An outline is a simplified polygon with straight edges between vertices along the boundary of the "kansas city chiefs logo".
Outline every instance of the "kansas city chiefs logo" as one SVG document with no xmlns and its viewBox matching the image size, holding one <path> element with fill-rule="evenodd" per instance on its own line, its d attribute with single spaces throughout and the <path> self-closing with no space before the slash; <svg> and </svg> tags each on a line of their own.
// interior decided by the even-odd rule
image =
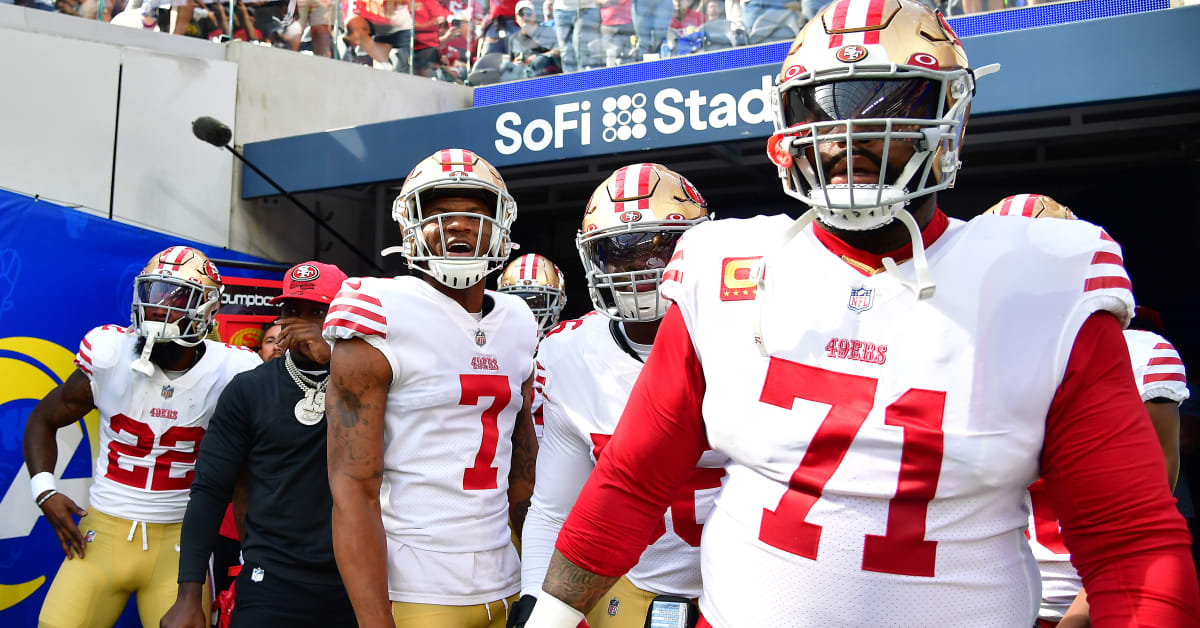
<svg viewBox="0 0 1200 628">
<path fill-rule="evenodd" d="M 292 279 L 298 281 L 310 281 L 319 277 L 319 270 L 315 267 L 309 264 L 302 264 L 293 269 L 291 276 Z"/>
</svg>

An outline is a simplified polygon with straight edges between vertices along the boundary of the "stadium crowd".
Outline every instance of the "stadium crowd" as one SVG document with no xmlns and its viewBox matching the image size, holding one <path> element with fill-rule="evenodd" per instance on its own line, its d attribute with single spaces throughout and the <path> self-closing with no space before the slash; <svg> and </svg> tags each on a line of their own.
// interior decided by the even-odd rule
<svg viewBox="0 0 1200 628">
<path fill-rule="evenodd" d="M 943 214 L 936 195 L 953 184 L 977 77 L 959 40 L 940 13 L 914 1 L 837 0 L 785 58 L 771 103 L 777 118 L 767 151 L 800 214 L 716 220 L 699 187 L 664 164 L 631 163 L 596 183 L 575 238 L 593 311 L 561 321 L 566 279 L 553 261 L 535 253 L 512 257 L 518 206 L 497 169 L 467 148 L 440 149 L 412 166 L 393 205 L 402 255 L 410 272 L 398 277 L 350 277 L 315 259 L 291 266 L 282 279 L 279 320 L 264 329 L 259 353 L 209 340 L 223 287 L 218 268 L 194 247 L 174 246 L 153 255 L 134 281 L 131 326 L 101 325 L 82 338 L 72 375 L 35 406 L 23 439 L 33 498 L 56 531 L 67 559 L 53 580 L 39 619 L 42 627 L 110 625 L 133 592 L 146 627 L 359 626 L 366 628 L 734 628 L 768 626 L 1200 626 L 1200 595 L 1189 525 L 1172 495 L 1180 470 L 1179 450 L 1194 448 L 1183 362 L 1150 310 L 1137 311 L 1121 247 L 1104 229 L 1045 195 L 1016 193 L 966 222 Z M 100 446 L 88 506 L 83 508 L 55 488 L 56 432 L 94 409 L 100 412 Z M 240 570 L 226 593 L 211 592 L 209 565 L 231 503 L 241 548 Z M 482 29 L 484 47 L 527 34 L 522 0 Z M 705 19 L 697 9 L 675 3 L 669 15 L 680 25 Z M 585 27 L 564 21 L 553 32 L 558 46 Z M 415 40 L 437 13 L 412 14 Z"/>
<path fill-rule="evenodd" d="M 478 85 L 791 39 L 829 0 L 524 0 L 236 0 L 227 3 L 198 0 L 0 0 L 7 3 L 109 22 L 132 28 L 149 29 L 217 41 L 236 39 L 364 64 L 380 69 L 420 75 L 445 81 Z M 1036 4 L 1038 0 L 950 0 L 940 7 L 950 16 Z"/>
</svg>

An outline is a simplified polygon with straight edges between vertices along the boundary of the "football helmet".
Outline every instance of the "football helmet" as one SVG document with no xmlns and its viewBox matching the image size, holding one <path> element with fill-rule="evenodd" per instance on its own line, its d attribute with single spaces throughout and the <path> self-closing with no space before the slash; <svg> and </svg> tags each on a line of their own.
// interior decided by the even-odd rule
<svg viewBox="0 0 1200 628">
<path fill-rule="evenodd" d="M 518 248 L 510 239 L 511 226 L 516 217 L 517 207 L 501 176 L 487 161 L 466 149 L 443 149 L 420 161 L 409 174 L 393 204 L 392 215 L 401 228 L 402 245 L 383 250 L 384 255 L 398 252 L 404 255 L 410 267 L 431 276 L 448 287 L 459 289 L 472 286 L 503 265 L 512 250 Z M 445 224 L 456 217 L 480 221 L 474 251 L 469 255 L 454 255 L 448 250 Z M 451 212 L 427 215 L 423 205 L 437 196 L 478 198 L 493 208 L 493 216 L 484 216 L 471 212 Z M 429 244 L 429 237 L 440 238 L 440 252 L 435 254 Z M 484 242 L 484 236 L 489 230 L 491 234 Z"/>
<path fill-rule="evenodd" d="M 709 219 L 707 205 L 700 193 L 686 178 L 659 164 L 639 163 L 618 169 L 595 190 L 590 198 L 576 243 L 585 271 L 590 295 L 595 309 L 610 318 L 630 322 L 659 320 L 666 314 L 667 302 L 659 290 L 665 268 L 673 255 L 676 243 L 683 232 L 700 222 Z"/>
<path fill-rule="evenodd" d="M 801 31 L 787 54 L 771 98 L 775 130 L 770 139 L 767 152 L 778 168 L 785 192 L 814 208 L 823 223 L 848 231 L 873 229 L 888 223 L 910 200 L 952 186 L 960 164 L 959 155 L 964 126 L 975 89 L 975 79 L 961 43 L 940 12 L 912 0 L 837 0 Z M 900 169 L 889 163 L 888 155 L 902 143 L 911 147 L 912 154 Z M 882 160 L 860 148 L 868 142 L 883 142 Z M 822 159 L 821 147 L 844 146 L 844 155 Z"/>
<path fill-rule="evenodd" d="M 144 371 L 149 368 L 149 356 L 154 344 L 169 341 L 188 347 L 200 344 L 213 327 L 223 291 L 219 273 L 215 265 L 200 251 L 186 246 L 172 246 L 154 256 L 134 280 L 134 294 L 131 319 L 136 333 L 146 339 L 142 357 L 134 365 L 135 370 Z"/>
<path fill-rule="evenodd" d="M 561 312 L 567 301 L 564 276 L 554 263 L 546 257 L 536 254 L 527 254 L 519 257 L 510 263 L 501 274 L 498 284 L 497 291 L 516 295 L 524 300 L 530 308 L 538 322 L 539 328 L 539 335 L 543 335 L 557 323 Z"/>
<path fill-rule="evenodd" d="M 984 212 L 985 214 L 1002 215 L 1017 215 L 1035 218 L 1048 218 L 1075 219 L 1079 218 L 1067 207 L 1048 196 L 1037 194 L 1019 194 L 1008 197 L 997 203 Z"/>
</svg>

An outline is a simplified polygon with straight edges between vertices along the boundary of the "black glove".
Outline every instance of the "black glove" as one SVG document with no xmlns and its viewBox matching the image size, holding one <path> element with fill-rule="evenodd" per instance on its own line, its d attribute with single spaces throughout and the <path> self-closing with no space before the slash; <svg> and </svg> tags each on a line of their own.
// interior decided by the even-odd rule
<svg viewBox="0 0 1200 628">
<path fill-rule="evenodd" d="M 523 595 L 517 602 L 513 604 L 510 610 L 506 626 L 506 628 L 523 628 L 531 615 L 537 600 L 536 596 L 528 595 Z"/>
</svg>

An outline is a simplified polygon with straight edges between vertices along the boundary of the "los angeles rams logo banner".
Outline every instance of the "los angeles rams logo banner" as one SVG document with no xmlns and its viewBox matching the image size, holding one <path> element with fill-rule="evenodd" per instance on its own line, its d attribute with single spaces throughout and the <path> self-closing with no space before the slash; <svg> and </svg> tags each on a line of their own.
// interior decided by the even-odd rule
<svg viewBox="0 0 1200 628">
<path fill-rule="evenodd" d="M 74 371 L 73 356 L 85 332 L 101 324 L 129 325 L 134 277 L 155 253 L 178 243 L 196 247 L 213 258 L 258 261 L 265 260 L 92 216 L 86 213 L 0 190 L 0 447 L 0 626 L 35 626 L 44 597 L 64 558 L 55 534 L 31 499 L 28 475 L 22 452 L 22 438 L 27 417 L 38 401 Z M 95 410 L 79 422 L 58 431 L 57 487 L 85 508 L 96 455 L 98 416 Z M 133 598 L 116 626 L 140 626 Z M 232 270 L 256 281 L 278 281 L 279 274 Z M 222 267 L 223 276 L 232 271 Z"/>
</svg>

